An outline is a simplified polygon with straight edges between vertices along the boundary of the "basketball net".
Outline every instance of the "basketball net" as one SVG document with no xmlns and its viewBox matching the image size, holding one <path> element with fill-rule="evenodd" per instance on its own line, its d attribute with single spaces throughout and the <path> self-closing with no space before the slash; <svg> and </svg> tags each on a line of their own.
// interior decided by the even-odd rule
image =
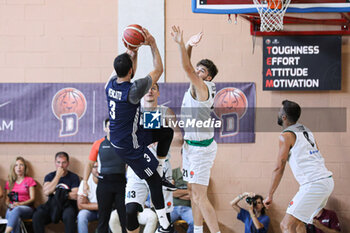
<svg viewBox="0 0 350 233">
<path fill-rule="evenodd" d="M 259 13 L 261 22 L 260 29 L 261 32 L 271 32 L 278 31 L 283 29 L 283 18 L 291 0 L 253 0 L 254 3 Z"/>
</svg>

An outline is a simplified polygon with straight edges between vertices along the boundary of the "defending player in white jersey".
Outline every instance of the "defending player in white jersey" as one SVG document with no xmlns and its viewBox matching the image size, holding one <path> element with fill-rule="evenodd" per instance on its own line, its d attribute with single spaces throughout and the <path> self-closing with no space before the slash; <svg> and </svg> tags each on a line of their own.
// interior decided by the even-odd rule
<svg viewBox="0 0 350 233">
<path fill-rule="evenodd" d="M 325 167 L 324 160 L 319 150 L 312 132 L 303 125 L 297 122 L 301 113 L 301 108 L 297 103 L 290 101 L 284 100 L 278 115 L 278 124 L 284 128 L 279 138 L 279 151 L 276 165 L 272 175 L 272 180 L 267 197 L 264 201 L 265 206 L 268 207 L 272 204 L 274 194 L 280 182 L 284 172 L 285 166 L 288 160 L 294 176 L 300 185 L 299 190 L 290 203 L 288 207 L 285 215 L 280 225 L 283 233 L 305 232 L 305 227 L 298 227 L 303 223 L 308 223 L 312 224 L 314 216 L 326 205 L 328 198 L 332 192 L 334 187 L 334 183 L 331 172 Z"/>
<path fill-rule="evenodd" d="M 139 221 L 137 220 L 138 213 L 143 211 L 143 207 L 145 203 L 150 192 L 149 187 L 146 181 L 138 177 L 129 165 L 127 172 L 127 176 L 126 197 L 125 201 L 126 205 L 127 218 L 133 221 L 138 225 L 139 223 L 134 221 Z M 159 111 L 161 115 L 161 119 L 165 119 L 166 124 L 171 120 L 174 121 L 176 120 L 174 112 L 169 108 L 162 105 L 158 105 L 158 98 L 160 94 L 159 87 L 156 82 L 149 90 L 143 99 L 142 112 L 147 111 Z M 172 191 L 163 186 L 163 191 L 166 213 L 169 222 L 171 223 L 170 214 L 173 209 L 173 200 Z M 163 169 L 167 180 L 172 180 L 172 170 L 170 162 L 170 154 L 168 154 L 163 164 L 164 164 Z M 173 129 L 174 131 L 174 136 L 173 145 L 181 145 L 183 141 L 180 129 L 177 127 Z M 158 154 L 157 153 L 157 147 L 156 143 L 147 146 L 154 155 Z M 161 232 L 162 228 L 158 228 L 157 232 Z M 134 232 L 138 232 L 140 228 L 137 228 Z M 147 128 L 145 131 L 148 132 Z"/>
<path fill-rule="evenodd" d="M 217 145 L 214 139 L 214 128 L 205 128 L 193 127 L 191 128 L 184 128 L 185 133 L 184 138 L 185 142 L 183 146 L 183 172 L 184 180 L 188 182 L 188 187 L 191 199 L 194 221 L 194 233 L 199 233 L 203 232 L 203 217 L 212 233 L 220 232 L 216 214 L 214 209 L 207 196 L 207 192 L 210 175 L 210 170 L 216 157 Z M 214 63 L 208 59 L 204 59 L 198 62 L 195 69 L 192 65 L 190 60 L 192 48 L 198 44 L 202 37 L 202 33 L 192 36 L 185 46 L 183 39 L 183 31 L 177 26 L 173 26 L 171 34 L 174 40 L 179 46 L 182 66 L 186 73 L 186 75 L 190 82 L 190 86 L 183 99 L 181 115 L 185 121 L 189 120 L 201 121 L 205 121 L 211 118 L 210 114 L 212 110 L 216 90 L 215 85 L 212 81 L 218 71 Z"/>
</svg>

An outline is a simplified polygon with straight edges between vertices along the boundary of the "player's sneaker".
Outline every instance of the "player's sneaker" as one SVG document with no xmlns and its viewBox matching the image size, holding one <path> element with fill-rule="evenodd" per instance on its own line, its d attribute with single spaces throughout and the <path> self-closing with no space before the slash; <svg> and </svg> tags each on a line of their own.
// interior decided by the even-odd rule
<svg viewBox="0 0 350 233">
<path fill-rule="evenodd" d="M 165 187 L 167 191 L 176 191 L 177 189 L 177 187 L 175 185 L 168 181 L 165 175 L 165 172 L 162 177 L 162 186 L 164 186 Z"/>
<path fill-rule="evenodd" d="M 174 228 L 173 224 L 170 224 L 168 228 L 166 229 L 165 229 L 161 226 L 158 227 L 155 233 L 172 233 L 174 232 Z"/>
</svg>

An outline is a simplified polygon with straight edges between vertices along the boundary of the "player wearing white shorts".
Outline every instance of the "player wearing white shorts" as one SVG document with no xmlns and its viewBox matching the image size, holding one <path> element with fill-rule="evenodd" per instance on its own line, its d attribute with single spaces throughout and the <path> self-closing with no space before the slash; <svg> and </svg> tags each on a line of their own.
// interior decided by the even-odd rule
<svg viewBox="0 0 350 233">
<path fill-rule="evenodd" d="M 185 142 L 183 146 L 183 172 L 184 180 L 188 181 L 188 185 L 192 206 L 194 221 L 194 233 L 198 233 L 203 232 L 203 217 L 212 233 L 220 232 L 216 214 L 214 209 L 207 196 L 207 191 L 210 175 L 210 171 L 216 155 L 217 145 L 214 139 L 214 129 L 209 127 L 184 127 L 185 134 L 184 137 Z M 218 71 L 214 63 L 208 59 L 204 59 L 198 62 L 195 69 L 192 65 L 190 60 L 192 48 L 200 42 L 203 33 L 192 36 L 185 46 L 183 39 L 183 32 L 178 26 L 172 26 L 172 35 L 174 40 L 179 46 L 182 66 L 186 73 L 186 75 L 190 82 L 190 87 L 184 96 L 181 111 L 182 120 L 187 121 L 205 121 L 211 118 L 211 113 L 216 90 L 215 85 L 212 81 Z"/>
<path fill-rule="evenodd" d="M 127 172 L 127 176 L 126 197 L 125 201 L 126 205 L 127 218 L 130 219 L 138 225 L 138 221 L 137 217 L 138 213 L 143 211 L 143 208 L 148 197 L 150 193 L 149 187 L 146 181 L 139 178 L 133 170 L 128 166 Z M 164 119 L 167 124 L 170 120 L 174 121 L 176 120 L 174 112 L 169 108 L 162 105 L 158 105 L 158 98 L 160 94 L 158 85 L 157 83 L 152 86 L 143 99 L 142 110 L 143 112 L 147 111 L 156 112 L 158 111 L 162 119 Z M 172 190 L 168 190 L 167 187 L 163 186 L 163 192 L 167 219 L 171 222 L 170 213 L 173 209 L 173 201 Z M 165 161 L 158 163 L 163 165 L 163 169 L 165 176 L 167 180 L 172 180 L 172 171 L 170 161 L 169 162 L 170 156 L 169 152 L 165 160 Z M 173 141 L 175 145 L 182 143 L 181 130 L 177 127 L 173 128 L 174 132 L 174 139 Z M 155 143 L 148 146 L 149 150 L 157 157 L 157 144 Z M 161 231 L 161 228 L 158 228 L 158 231 Z M 139 228 L 136 229 L 138 232 Z M 161 119 L 161 124 L 163 123 Z"/>
<path fill-rule="evenodd" d="M 286 163 L 288 161 L 294 176 L 300 185 L 299 190 L 290 202 L 285 215 L 280 225 L 283 233 L 305 232 L 305 227 L 298 227 L 303 223 L 308 223 L 312 224 L 314 216 L 326 205 L 328 198 L 333 191 L 334 183 L 331 172 L 325 167 L 324 160 L 318 148 L 313 134 L 308 128 L 301 124 L 297 123 L 301 113 L 301 107 L 296 103 L 288 100 L 284 100 L 278 115 L 278 123 L 284 129 L 279 138 L 279 152 L 276 166 L 272 175 L 272 180 L 267 197 L 264 201 L 265 206 L 269 207 L 273 200 L 273 195 L 279 184 L 283 175 Z"/>
</svg>

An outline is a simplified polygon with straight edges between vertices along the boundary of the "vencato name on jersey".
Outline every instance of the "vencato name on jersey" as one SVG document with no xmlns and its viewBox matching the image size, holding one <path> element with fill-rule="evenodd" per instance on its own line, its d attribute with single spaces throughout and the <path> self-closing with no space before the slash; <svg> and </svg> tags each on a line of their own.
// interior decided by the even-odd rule
<svg viewBox="0 0 350 233">
<path fill-rule="evenodd" d="M 8 131 L 13 131 L 14 127 L 14 121 L 12 120 L 8 121 L 4 120 L 0 120 L 0 131 L 5 131 L 10 130 Z"/>
<path fill-rule="evenodd" d="M 162 123 L 163 127 L 171 127 L 190 128 L 221 128 L 222 124 L 222 122 L 221 121 L 214 118 L 210 118 L 204 121 L 195 119 L 178 120 L 174 121 L 170 119 L 169 119 L 168 123 L 165 119 L 162 119 Z"/>
</svg>

